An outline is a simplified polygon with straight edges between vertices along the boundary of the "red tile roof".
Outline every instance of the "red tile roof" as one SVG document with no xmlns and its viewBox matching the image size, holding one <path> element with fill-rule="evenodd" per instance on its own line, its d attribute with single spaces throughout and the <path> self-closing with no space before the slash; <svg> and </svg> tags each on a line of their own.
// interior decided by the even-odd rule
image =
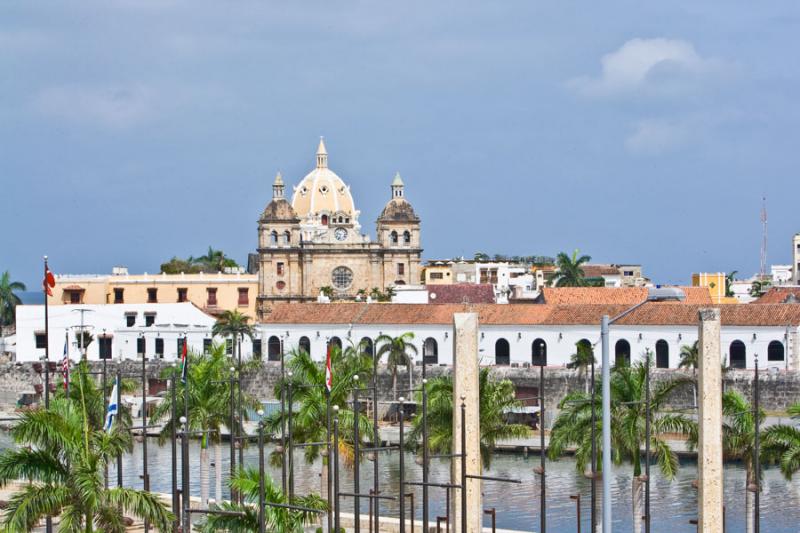
<svg viewBox="0 0 800 533">
<path fill-rule="evenodd" d="M 787 299 L 794 296 L 795 301 L 789 303 L 800 303 L 800 287 L 773 287 L 759 298 L 751 303 L 758 304 L 765 304 L 788 303 Z"/>
<path fill-rule="evenodd" d="M 436 305 L 418 304 L 357 303 L 303 304 L 275 304 L 262 322 L 270 324 L 398 324 L 409 325 L 422 324 L 439 325 L 452 324 L 453 312 L 479 312 L 479 323 L 490 325 L 598 325 L 604 314 L 614 317 L 632 307 L 627 304 L 561 305 L 491 304 L 469 305 L 447 304 Z M 800 326 L 800 304 L 765 304 L 756 306 L 747 304 L 724 304 L 715 306 L 721 310 L 722 325 L 731 326 Z M 669 325 L 697 325 L 699 309 L 712 306 L 705 305 L 663 302 L 654 302 L 645 304 L 618 321 L 617 324 L 650 326 Z"/>
<path fill-rule="evenodd" d="M 489 304 L 495 302 L 493 285 L 489 284 L 465 284 L 435 285 L 428 285 L 429 303 L 436 304 L 461 304 L 465 303 L 476 304 Z"/>
<path fill-rule="evenodd" d="M 643 301 L 647 298 L 648 290 L 644 287 L 625 287 L 621 288 L 601 287 L 567 287 L 551 288 L 547 287 L 542 289 L 540 299 L 547 304 L 581 304 L 585 305 L 606 304 L 633 305 Z M 682 304 L 696 304 L 711 305 L 712 301 L 709 289 L 705 287 L 679 287 L 684 293 L 686 297 Z"/>
</svg>

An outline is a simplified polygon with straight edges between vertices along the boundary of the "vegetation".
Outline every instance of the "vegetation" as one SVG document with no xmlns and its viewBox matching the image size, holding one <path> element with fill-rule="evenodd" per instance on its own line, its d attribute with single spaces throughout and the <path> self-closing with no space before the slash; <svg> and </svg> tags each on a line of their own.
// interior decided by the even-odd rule
<svg viewBox="0 0 800 533">
<path fill-rule="evenodd" d="M 580 341 L 576 343 L 576 352 L 570 356 L 570 363 L 567 364 L 567 368 L 573 369 L 577 369 L 579 373 L 584 376 L 585 393 L 589 393 L 590 389 L 589 370 L 593 362 L 596 362 L 592 346 L 587 342 Z"/>
<path fill-rule="evenodd" d="M 311 356 L 303 350 L 292 350 L 286 360 L 287 381 L 291 381 L 293 405 L 292 416 L 292 432 L 295 442 L 326 442 L 328 429 L 327 422 L 327 398 L 325 383 L 325 368 L 323 364 L 315 362 Z M 362 344 L 341 350 L 338 346 L 331 346 L 332 387 L 330 394 L 330 404 L 339 406 L 340 438 L 337 446 L 345 464 L 351 464 L 354 459 L 353 442 L 354 413 L 349 399 L 354 389 L 365 386 L 372 374 L 372 359 L 364 350 Z M 274 436 L 279 436 L 284 420 L 279 411 L 266 417 L 266 428 Z M 358 416 L 359 431 L 362 439 L 370 438 L 374 427 L 363 413 Z M 324 448 L 320 446 L 307 446 L 303 448 L 306 461 L 310 464 L 319 457 Z M 321 484 L 323 493 L 327 494 L 327 463 L 323 461 Z M 272 453 L 271 462 L 280 465 L 281 453 Z M 278 383 L 275 388 L 275 397 L 279 398 L 285 383 Z M 358 374 L 359 380 L 353 379 Z"/>
<path fill-rule="evenodd" d="M 633 464 L 633 524 L 640 524 L 642 497 L 642 457 L 641 450 L 646 440 L 645 427 L 646 406 L 645 399 L 647 369 L 645 363 L 637 363 L 632 366 L 618 366 L 613 369 L 611 379 L 611 424 L 612 460 L 619 465 L 625 460 Z M 581 392 L 574 392 L 567 395 L 559 404 L 559 413 L 552 428 L 548 454 L 551 459 L 557 459 L 570 446 L 576 446 L 576 465 L 579 472 L 584 473 L 591 462 L 591 395 Z M 662 435 L 675 432 L 690 435 L 690 442 L 696 442 L 697 434 L 696 422 L 682 414 L 664 412 L 663 407 L 674 390 L 685 383 L 685 379 L 679 378 L 661 382 L 651 387 L 651 450 L 663 475 L 668 479 L 674 478 L 679 465 L 677 456 Z M 597 382 L 595 394 L 595 412 L 600 414 L 602 406 L 601 384 Z M 596 416 L 596 435 L 601 435 L 601 416 Z M 597 457 L 601 458 L 602 442 L 598 437 L 596 441 Z M 599 460 L 596 469 L 602 469 Z"/>
<path fill-rule="evenodd" d="M 399 366 L 405 366 L 409 375 L 409 389 L 413 389 L 413 373 L 412 369 L 413 359 L 417 354 L 418 350 L 411 342 L 414 337 L 413 332 L 407 332 L 395 337 L 387 335 L 381 335 L 376 339 L 377 355 L 379 361 L 386 355 L 388 368 L 390 369 L 392 376 L 392 381 L 393 397 L 397 400 L 397 371 Z"/>
<path fill-rule="evenodd" d="M 578 251 L 576 248 L 571 257 L 562 251 L 557 255 L 556 264 L 558 272 L 553 281 L 556 287 L 580 287 L 591 286 L 587 280 L 582 266 L 590 261 L 591 257 L 587 255 L 578 256 Z"/>
<path fill-rule="evenodd" d="M 233 355 L 235 361 L 239 361 L 242 355 L 238 353 L 239 347 L 238 339 L 246 337 L 253 339 L 255 330 L 253 326 L 249 324 L 250 317 L 241 313 L 237 310 L 226 310 L 220 315 L 212 328 L 212 334 L 216 336 L 230 338 L 233 344 Z"/>
<path fill-rule="evenodd" d="M 233 504 L 226 502 L 217 507 L 222 510 L 242 514 L 240 515 L 210 515 L 202 530 L 206 532 L 225 531 L 229 533 L 250 533 L 259 529 L 258 503 L 259 499 L 259 473 L 257 469 L 248 468 L 238 472 L 231 481 L 231 488 L 242 494 L 248 503 L 244 505 Z M 275 533 L 300 533 L 304 531 L 303 526 L 312 523 L 317 517 L 317 513 L 265 506 L 265 524 L 268 531 Z M 304 496 L 296 496 L 290 500 L 273 481 L 270 477 L 266 476 L 264 480 L 265 503 L 290 504 L 322 511 L 327 510 L 327 502 L 315 494 Z"/>
<path fill-rule="evenodd" d="M 800 468 L 800 427 L 782 424 L 777 424 L 769 427 L 765 430 L 763 452 L 766 457 L 778 463 L 781 471 L 788 481 Z M 800 418 L 800 402 L 790 407 L 788 411 L 789 415 L 796 419 Z"/>
<path fill-rule="evenodd" d="M 229 381 L 231 362 L 225 355 L 225 347 L 221 344 L 214 344 L 207 355 L 203 356 L 190 352 L 186 355 L 189 360 L 186 385 L 180 378 L 180 370 L 176 367 L 167 368 L 163 376 L 176 380 L 176 411 L 179 419 L 184 413 L 185 386 L 189 388 L 189 431 L 204 431 L 201 437 L 200 468 L 201 494 L 201 504 L 205 509 L 208 505 L 209 493 L 209 476 L 210 468 L 209 445 L 214 444 L 215 464 L 222 464 L 222 455 L 220 433 L 222 427 L 230 425 L 230 385 Z M 153 422 L 165 421 L 159 439 L 163 443 L 170 437 L 173 426 L 179 426 L 179 420 L 172 420 L 172 396 L 168 394 L 155 410 L 152 418 Z M 244 406 L 248 408 L 258 408 L 258 401 L 251 397 L 243 394 L 242 399 Z M 216 491 L 217 501 L 221 500 L 221 469 L 217 468 Z"/>
<path fill-rule="evenodd" d="M 768 280 L 754 280 L 751 285 L 750 296 L 757 298 L 761 296 L 767 292 L 771 287 L 771 282 Z"/>
<path fill-rule="evenodd" d="M 392 286 L 386 288 L 385 292 L 376 287 L 374 287 L 370 290 L 369 295 L 373 301 L 382 302 L 390 302 L 396 291 Z"/>
<path fill-rule="evenodd" d="M 15 281 L 11 281 L 9 271 L 5 271 L 0 277 L 0 327 L 5 326 L 11 326 L 15 324 L 15 320 L 16 306 L 21 304 L 21 300 L 15 292 L 26 291 L 26 286 L 21 282 Z"/>
<path fill-rule="evenodd" d="M 524 425 L 506 423 L 505 414 L 515 407 L 520 407 L 521 403 L 515 399 L 514 385 L 509 379 L 497 380 L 491 378 L 489 368 L 483 367 L 480 371 L 479 377 L 480 443 L 482 465 L 488 467 L 491 463 L 491 455 L 498 440 L 527 437 L 530 433 L 530 428 Z M 451 452 L 453 443 L 453 381 L 451 376 L 441 376 L 429 380 L 427 385 L 428 395 L 428 431 L 430 452 L 438 454 Z M 422 430 L 421 409 L 412 420 L 412 428 L 407 439 L 409 443 L 421 442 Z M 421 405 L 421 393 L 417 393 L 416 402 Z"/>
<path fill-rule="evenodd" d="M 131 449 L 130 433 L 118 423 L 108 432 L 103 431 L 90 413 L 96 409 L 88 402 L 90 383 L 86 365 L 78 365 L 74 382 L 80 401 L 62 397 L 53 399 L 48 409 L 39 408 L 22 412 L 20 420 L 11 432 L 19 447 L 4 451 L 0 457 L 0 485 L 5 486 L 16 479 L 29 481 L 11 497 L 2 520 L 4 531 L 13 532 L 31 531 L 46 516 L 60 516 L 59 530 L 91 533 L 95 530 L 116 533 L 125 532 L 124 518 L 120 509 L 147 520 L 160 531 L 170 531 L 174 518 L 159 497 L 151 493 L 129 488 L 104 488 L 104 469 L 119 455 Z"/>
<path fill-rule="evenodd" d="M 236 261 L 226 257 L 222 250 L 214 250 L 210 245 L 205 255 L 196 258 L 191 256 L 185 260 L 174 256 L 168 261 L 162 264 L 160 268 L 162 273 L 170 274 L 189 273 L 213 273 L 222 272 L 227 268 L 240 268 Z"/>
<path fill-rule="evenodd" d="M 725 297 L 735 297 L 732 289 L 732 284 L 738 271 L 734 270 L 725 276 Z"/>
</svg>

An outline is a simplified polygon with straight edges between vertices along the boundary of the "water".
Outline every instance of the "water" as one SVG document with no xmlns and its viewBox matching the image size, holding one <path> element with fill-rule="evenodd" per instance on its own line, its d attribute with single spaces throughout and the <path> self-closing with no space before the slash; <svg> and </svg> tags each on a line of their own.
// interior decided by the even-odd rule
<svg viewBox="0 0 800 533">
<path fill-rule="evenodd" d="M 497 508 L 497 527 L 527 531 L 539 531 L 539 477 L 532 471 L 539 463 L 539 455 L 504 454 L 495 455 L 486 475 L 522 479 L 522 484 L 487 482 L 483 482 L 484 508 Z M 695 461 L 682 461 L 677 477 L 671 482 L 662 478 L 654 467 L 651 488 L 652 532 L 693 533 L 697 530 L 688 522 L 697 515 L 697 491 L 690 485 L 697 476 Z M 589 531 L 590 491 L 588 480 L 576 473 L 574 459 L 567 457 L 560 460 L 547 462 L 547 510 L 548 530 L 552 532 L 576 532 L 576 503 L 568 498 L 572 494 L 581 494 L 582 531 Z M 787 482 L 775 467 L 764 469 L 764 490 L 761 498 L 762 530 L 766 533 L 800 533 L 800 475 Z M 730 463 L 725 465 L 725 492 L 728 533 L 744 532 L 745 471 L 739 463 Z M 614 531 L 631 531 L 631 485 L 632 469 L 628 464 L 614 469 L 612 484 L 614 520 Z M 171 459 L 169 443 L 162 447 L 153 438 L 147 441 L 152 490 L 167 493 L 171 492 Z M 320 491 L 321 462 L 307 465 L 301 453 L 297 453 L 295 461 L 295 484 L 297 494 Z M 399 458 L 397 452 L 380 454 L 379 470 L 382 489 L 386 495 L 396 496 L 399 479 Z M 123 477 L 125 485 L 141 488 L 143 483 L 138 477 L 141 471 L 142 447 L 138 442 L 132 453 L 123 458 Z M 190 449 L 192 495 L 199 495 L 199 443 L 191 442 Z M 444 489 L 430 488 L 430 517 L 433 525 L 436 516 L 445 514 Z M 449 482 L 449 463 L 444 460 L 431 460 L 431 481 Z M 361 492 L 367 492 L 372 485 L 373 463 L 365 460 L 361 466 Z M 421 481 L 421 467 L 415 463 L 413 455 L 406 455 L 406 480 Z M 341 491 L 352 491 L 352 471 L 342 467 Z M 381 515 L 397 516 L 397 502 L 382 500 Z M 246 464 L 257 467 L 258 451 L 254 445 L 244 451 Z M 414 492 L 416 517 L 421 519 L 421 487 L 409 487 L 407 492 Z M 222 465 L 223 483 L 227 482 L 229 448 L 224 444 Z M 0 433 L 0 449 L 12 444 L 8 433 Z M 280 484 L 281 470 L 267 466 L 268 473 Z M 343 509 L 352 513 L 352 499 L 342 499 Z M 214 470 L 212 466 L 210 496 L 214 498 Z M 116 472 L 113 466 L 109 473 L 111 484 L 115 483 Z M 368 503 L 365 498 L 361 503 L 363 513 L 368 513 Z M 210 459 L 214 461 L 214 451 L 209 449 Z M 598 498 L 602 489 L 598 483 Z"/>
</svg>

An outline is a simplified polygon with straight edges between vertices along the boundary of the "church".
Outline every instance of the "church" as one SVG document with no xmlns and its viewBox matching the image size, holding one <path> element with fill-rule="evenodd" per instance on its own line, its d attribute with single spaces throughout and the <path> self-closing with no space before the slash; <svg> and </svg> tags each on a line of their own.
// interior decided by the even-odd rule
<svg viewBox="0 0 800 533">
<path fill-rule="evenodd" d="M 376 241 L 362 232 L 359 216 L 349 185 L 328 167 L 328 155 L 325 143 L 321 138 L 316 155 L 316 166 L 293 188 L 291 202 L 286 198 L 283 177 L 278 173 L 273 184 L 273 197 L 260 216 L 258 223 L 258 288 L 257 315 L 261 320 L 275 303 L 316 301 L 322 291 L 332 293 L 332 300 L 354 300 L 367 294 L 374 288 L 384 291 L 390 286 L 420 283 L 421 255 L 420 220 L 410 203 L 406 200 L 404 184 L 398 173 L 390 184 L 391 196 L 376 222 Z"/>
</svg>

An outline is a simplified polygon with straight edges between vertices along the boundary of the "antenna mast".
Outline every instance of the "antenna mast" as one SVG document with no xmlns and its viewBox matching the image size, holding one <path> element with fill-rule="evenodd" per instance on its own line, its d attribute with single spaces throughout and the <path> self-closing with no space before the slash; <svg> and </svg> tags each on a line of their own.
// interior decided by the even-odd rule
<svg viewBox="0 0 800 533">
<path fill-rule="evenodd" d="M 767 220 L 766 197 L 762 197 L 762 203 L 760 219 L 762 224 L 762 241 L 760 255 L 760 279 L 764 280 L 766 278 L 767 248 Z"/>
</svg>

